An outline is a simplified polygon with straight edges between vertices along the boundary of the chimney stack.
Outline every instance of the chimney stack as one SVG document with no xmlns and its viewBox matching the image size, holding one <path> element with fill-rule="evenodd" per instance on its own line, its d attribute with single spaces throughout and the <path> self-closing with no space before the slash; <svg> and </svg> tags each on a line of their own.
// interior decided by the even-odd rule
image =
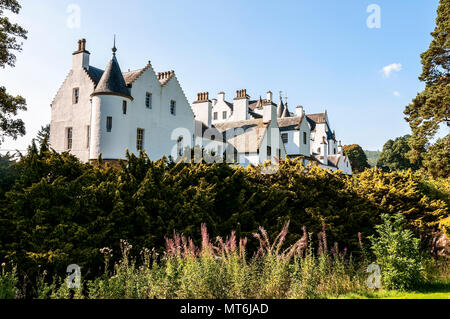
<svg viewBox="0 0 450 319">
<path fill-rule="evenodd" d="M 246 92 L 246 89 L 236 90 L 236 98 L 234 98 L 233 105 L 233 120 L 238 121 L 248 120 L 249 97 Z"/>
<path fill-rule="evenodd" d="M 212 104 L 210 100 L 209 99 L 209 92 L 202 92 L 197 94 L 197 99 L 193 104 L 193 110 L 196 120 L 200 121 L 201 122 L 208 127 L 211 127 L 212 115 Z"/>
<path fill-rule="evenodd" d="M 263 122 L 266 123 L 266 124 L 271 122 L 272 120 L 277 121 L 277 107 L 271 102 L 269 103 L 265 103 L 263 106 Z"/>
<path fill-rule="evenodd" d="M 344 155 L 343 154 L 343 148 L 340 140 L 338 143 L 338 154 Z"/>
<path fill-rule="evenodd" d="M 209 101 L 209 92 L 201 92 L 203 93 L 198 93 L 197 96 L 197 101 L 195 102 L 202 102 Z"/>
<path fill-rule="evenodd" d="M 73 54 L 73 59 L 72 70 L 78 70 L 84 68 L 88 70 L 89 70 L 89 62 L 90 52 L 86 50 L 86 39 L 82 39 L 78 41 L 78 46 L 77 50 Z"/>
<path fill-rule="evenodd" d="M 303 106 L 301 105 L 300 105 L 296 107 L 296 115 L 298 116 L 302 116 L 304 112 Z"/>
<path fill-rule="evenodd" d="M 269 90 L 267 93 L 267 100 L 271 102 L 272 102 L 273 95 L 271 91 Z"/>
</svg>

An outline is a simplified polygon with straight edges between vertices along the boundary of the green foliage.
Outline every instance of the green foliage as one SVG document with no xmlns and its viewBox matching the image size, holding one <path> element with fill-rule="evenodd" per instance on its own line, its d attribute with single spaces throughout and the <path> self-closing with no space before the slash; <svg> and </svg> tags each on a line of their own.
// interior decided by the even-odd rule
<svg viewBox="0 0 450 319">
<path fill-rule="evenodd" d="M 372 151 L 364 150 L 364 152 L 366 155 L 368 163 L 370 166 L 371 167 L 375 167 L 377 164 L 378 159 L 381 153 L 380 151 Z"/>
<path fill-rule="evenodd" d="M 26 39 L 27 31 L 17 24 L 11 23 L 9 19 L 3 12 L 7 10 L 15 14 L 19 13 L 21 7 L 17 0 L 0 0 L 0 67 L 4 67 L 8 65 L 14 68 L 16 59 L 14 51 L 22 51 L 22 43 L 19 43 L 20 38 Z M 14 139 L 25 134 L 25 129 L 24 122 L 20 119 L 14 119 L 18 112 L 26 110 L 26 102 L 24 98 L 20 96 L 14 96 L 7 94 L 5 86 L 0 86 L 0 146 L 6 136 Z"/>
<path fill-rule="evenodd" d="M 15 65 L 16 57 L 13 52 L 16 51 L 20 52 L 22 49 L 22 43 L 19 44 L 20 38 L 27 39 L 27 31 L 17 24 L 14 24 L 10 22 L 9 18 L 5 16 L 4 11 L 7 10 L 15 14 L 18 14 L 21 8 L 20 3 L 16 0 L 0 0 L 0 67 L 5 67 L 6 64 L 12 67 Z"/>
<path fill-rule="evenodd" d="M 344 145 L 343 148 L 344 152 L 349 158 L 354 172 L 361 172 L 365 170 L 366 168 L 370 168 L 370 165 L 368 164 L 367 157 L 364 151 L 360 146 L 356 144 L 351 144 L 353 145 Z"/>
<path fill-rule="evenodd" d="M 435 144 L 430 146 L 424 156 L 423 165 L 426 170 L 429 174 L 435 178 L 448 178 L 450 175 L 450 134 L 445 137 L 437 140 Z"/>
<path fill-rule="evenodd" d="M 24 122 L 20 119 L 16 119 L 14 118 L 19 111 L 27 111 L 26 102 L 24 98 L 20 96 L 12 96 L 7 93 L 5 87 L 0 86 L 0 146 L 6 136 L 11 137 L 14 139 L 25 134 L 25 127 Z"/>
<path fill-rule="evenodd" d="M 32 141 L 36 141 L 38 145 L 40 145 L 44 144 L 48 147 L 49 140 L 50 136 L 50 124 L 48 124 L 46 125 L 41 127 L 37 134 L 35 139 Z"/>
<path fill-rule="evenodd" d="M 377 162 L 377 166 L 386 171 L 404 170 L 411 169 L 416 170 L 420 168 L 419 163 L 412 164 L 406 155 L 411 149 L 408 143 L 411 135 L 405 135 L 405 136 L 396 138 L 395 140 L 389 140 L 384 144 L 382 152 Z"/>
<path fill-rule="evenodd" d="M 420 162 L 426 146 L 437 132 L 441 123 L 448 123 L 449 119 L 450 91 L 450 48 L 449 44 L 450 26 L 450 0 L 441 0 L 437 11 L 436 28 L 431 34 L 433 38 L 427 51 L 421 54 L 421 58 L 423 69 L 419 79 L 425 82 L 425 90 L 415 97 L 410 105 L 406 106 L 404 113 L 413 133 L 410 142 L 411 150 L 408 155 L 412 162 Z"/>
<path fill-rule="evenodd" d="M 371 236 L 370 239 L 372 243 L 372 249 L 376 257 L 376 262 L 381 268 L 382 281 L 385 288 L 392 289 L 408 289 L 416 287 L 423 282 L 423 275 L 424 267 L 422 257 L 419 250 L 420 240 L 414 237 L 412 231 L 403 228 L 404 217 L 400 214 L 391 215 L 382 214 L 383 224 L 376 226 L 377 236 Z"/>
<path fill-rule="evenodd" d="M 5 193 L 10 190 L 14 183 L 18 175 L 17 170 L 14 164 L 13 156 L 7 154 L 5 155 L 0 155 L 0 202 L 4 197 Z"/>
<path fill-rule="evenodd" d="M 44 270 L 53 274 L 64 275 L 67 265 L 75 263 L 81 266 L 88 280 L 98 276 L 103 262 L 99 249 L 105 246 L 120 252 L 119 239 L 126 238 L 133 243 L 132 253 L 136 253 L 147 247 L 155 247 L 155 253 L 162 253 L 165 241 L 175 230 L 192 238 L 200 238 L 199 224 L 206 223 L 214 236 L 236 231 L 236 236 L 251 238 L 260 225 L 266 229 L 268 236 L 275 236 L 289 219 L 293 231 L 285 236 L 288 245 L 300 240 L 303 225 L 316 234 L 322 232 L 322 226 L 326 225 L 328 239 L 345 247 L 356 257 L 360 257 L 357 231 L 365 237 L 374 233 L 374 225 L 379 224 L 381 213 L 393 214 L 399 212 L 405 215 L 409 229 L 423 236 L 439 228 L 448 229 L 448 205 L 444 199 L 448 192 L 430 182 L 422 182 L 422 176 L 407 171 L 386 173 L 378 169 L 369 169 L 351 178 L 339 172 L 330 172 L 315 166 L 305 167 L 301 161 L 282 161 L 278 170 L 273 174 L 261 174 L 261 167 L 242 167 L 219 163 L 213 164 L 177 163 L 165 160 L 152 161 L 142 152 L 139 157 L 127 153 L 127 161 L 113 167 L 101 162 L 97 167 L 81 163 L 69 153 L 60 154 L 52 151 L 43 143 L 39 149 L 33 144 L 26 155 L 13 165 L 16 171 L 13 183 L 8 184 L 4 200 L 0 202 L 0 259 L 20 264 L 19 277 L 35 278 Z M 236 262 L 227 275 L 238 277 L 244 276 L 239 270 L 240 264 Z M 250 239 L 246 250 L 251 254 L 258 250 L 258 241 Z M 194 282 L 202 282 L 197 278 L 191 282 L 183 282 L 187 297 Z M 170 265 L 173 277 L 178 279 L 178 265 L 176 260 Z M 245 287 L 234 286 L 235 295 L 245 294 Z M 118 255 L 111 257 L 111 263 L 117 262 Z M 202 278 L 209 278 L 209 273 L 202 273 Z M 269 272 L 267 278 L 278 276 Z M 220 270 L 210 275 L 221 275 Z M 34 289 L 27 289 L 30 295 Z"/>
<path fill-rule="evenodd" d="M 12 299 L 17 298 L 18 294 L 18 288 L 17 290 L 18 282 L 17 274 L 15 266 L 11 271 L 6 271 L 6 264 L 2 263 L 1 267 L 0 280 L 0 299 Z"/>
</svg>

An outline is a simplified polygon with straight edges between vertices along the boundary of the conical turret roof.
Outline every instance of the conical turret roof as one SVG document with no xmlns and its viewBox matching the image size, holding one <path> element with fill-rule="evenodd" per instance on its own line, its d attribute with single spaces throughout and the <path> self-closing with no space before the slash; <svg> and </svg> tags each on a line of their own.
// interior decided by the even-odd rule
<svg viewBox="0 0 450 319">
<path fill-rule="evenodd" d="M 118 62 L 115 53 L 117 49 L 114 46 L 113 51 L 113 55 L 106 68 L 97 86 L 92 95 L 102 95 L 100 94 L 109 95 L 116 95 L 126 97 L 132 99 L 128 88 L 125 81 Z"/>
<path fill-rule="evenodd" d="M 283 112 L 281 116 L 283 118 L 290 117 L 290 113 L 288 109 L 288 105 L 287 102 L 284 106 L 284 108 Z"/>
<path fill-rule="evenodd" d="M 280 103 L 277 108 L 277 117 L 280 118 L 281 118 L 285 109 L 281 96 L 280 97 Z"/>
</svg>

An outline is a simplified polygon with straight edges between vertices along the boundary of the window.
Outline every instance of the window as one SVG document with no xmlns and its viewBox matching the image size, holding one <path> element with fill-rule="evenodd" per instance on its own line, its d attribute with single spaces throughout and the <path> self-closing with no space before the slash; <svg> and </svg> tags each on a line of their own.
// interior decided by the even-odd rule
<svg viewBox="0 0 450 319">
<path fill-rule="evenodd" d="M 148 92 L 146 94 L 145 104 L 147 108 L 151 109 L 152 107 L 152 94 Z"/>
<path fill-rule="evenodd" d="M 172 100 L 170 102 L 170 114 L 175 115 L 176 111 L 176 101 Z"/>
<path fill-rule="evenodd" d="M 182 156 L 183 154 L 183 137 L 180 136 L 177 141 L 177 152 L 179 156 Z"/>
<path fill-rule="evenodd" d="M 137 150 L 143 150 L 144 136 L 144 129 L 140 128 L 137 129 L 137 133 L 136 146 Z"/>
<path fill-rule="evenodd" d="M 334 154 L 336 154 L 336 149 L 334 149 Z"/>
<path fill-rule="evenodd" d="M 216 120 L 218 119 L 218 112 L 214 112 L 213 115 L 213 119 Z"/>
<path fill-rule="evenodd" d="M 305 132 L 303 132 L 303 144 L 305 144 L 306 146 L 307 142 L 307 133 Z"/>
<path fill-rule="evenodd" d="M 108 116 L 106 119 L 106 128 L 107 132 L 111 132 L 112 128 L 112 117 Z"/>
<path fill-rule="evenodd" d="M 270 157 L 272 155 L 271 152 L 271 147 L 269 146 L 267 146 L 267 157 Z"/>
<path fill-rule="evenodd" d="M 70 150 L 72 149 L 72 143 L 73 133 L 73 129 L 74 128 L 70 127 L 66 129 L 68 130 L 66 132 L 67 142 L 67 149 Z"/>
<path fill-rule="evenodd" d="M 89 148 L 90 144 L 90 126 L 88 126 L 90 125 L 86 126 L 86 148 Z"/>
<path fill-rule="evenodd" d="M 125 115 L 127 112 L 127 101 L 124 100 L 123 103 L 122 107 L 123 109 L 123 114 Z"/>
<path fill-rule="evenodd" d="M 284 144 L 288 143 L 288 133 L 284 133 L 281 135 L 282 141 Z"/>
<path fill-rule="evenodd" d="M 281 149 L 277 149 L 277 154 L 279 159 L 281 159 Z"/>
<path fill-rule="evenodd" d="M 226 119 L 227 117 L 227 112 L 225 111 L 223 111 L 223 119 Z"/>
<path fill-rule="evenodd" d="M 79 88 L 74 88 L 73 91 L 73 104 L 78 104 L 79 100 Z"/>
</svg>

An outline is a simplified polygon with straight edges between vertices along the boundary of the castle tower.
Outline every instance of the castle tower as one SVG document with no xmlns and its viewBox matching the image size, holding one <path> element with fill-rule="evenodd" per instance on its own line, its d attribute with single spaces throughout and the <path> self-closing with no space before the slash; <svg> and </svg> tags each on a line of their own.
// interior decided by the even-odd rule
<svg viewBox="0 0 450 319">
<path fill-rule="evenodd" d="M 112 58 L 109 62 L 96 88 L 91 95 L 92 99 L 90 155 L 90 160 L 96 160 L 101 153 L 103 159 L 114 159 L 121 158 L 125 149 L 129 143 L 123 132 L 129 131 L 127 113 L 131 111 L 128 106 L 133 99 L 127 86 L 116 57 L 116 47 L 114 42 Z"/>
</svg>

